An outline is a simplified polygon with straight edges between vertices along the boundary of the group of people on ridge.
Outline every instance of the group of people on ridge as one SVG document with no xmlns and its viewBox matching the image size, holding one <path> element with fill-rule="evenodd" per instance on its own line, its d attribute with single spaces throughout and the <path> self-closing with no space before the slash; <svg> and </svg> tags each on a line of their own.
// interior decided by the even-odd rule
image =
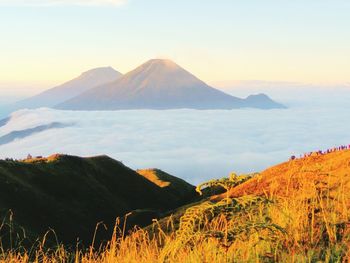
<svg viewBox="0 0 350 263">
<path fill-rule="evenodd" d="M 322 155 L 327 154 L 334 152 L 345 150 L 350 150 L 350 144 L 348 145 L 343 145 L 341 146 L 328 149 L 325 151 L 320 150 L 318 151 L 306 153 L 302 155 L 300 155 L 300 158 L 306 158 L 306 157 Z M 294 155 L 292 155 L 290 159 L 290 160 L 294 160 L 298 158 Z"/>
</svg>

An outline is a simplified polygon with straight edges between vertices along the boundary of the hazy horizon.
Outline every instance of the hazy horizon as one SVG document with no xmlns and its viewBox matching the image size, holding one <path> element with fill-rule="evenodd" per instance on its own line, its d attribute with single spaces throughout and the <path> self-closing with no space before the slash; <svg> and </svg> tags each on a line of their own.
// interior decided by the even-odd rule
<svg viewBox="0 0 350 263">
<path fill-rule="evenodd" d="M 330 83 L 332 82 L 324 83 L 311 82 L 283 81 L 270 80 L 248 79 L 234 79 L 230 80 L 224 80 L 209 82 L 206 83 L 217 89 L 230 93 L 236 89 L 240 93 L 245 87 L 247 91 L 251 92 L 251 91 L 259 93 L 259 91 L 276 91 L 276 89 L 292 88 L 319 89 L 350 88 L 350 82 L 338 82 Z M 36 83 L 18 84 L 10 86 L 14 84 L 6 83 L 0 83 L 0 91 L 2 96 L 0 99 L 0 105 L 3 105 L 34 96 L 52 88 L 59 86 L 79 76 L 82 72 L 77 72 L 72 78 L 47 84 L 34 84 Z"/>
<path fill-rule="evenodd" d="M 0 0 L 0 30 L 2 34 L 0 45 L 1 58 L 0 65 L 0 94 L 10 93 L 16 95 L 33 94 L 73 78 L 82 72 L 100 66 L 111 66 L 120 72 L 125 73 L 151 58 L 170 58 L 209 84 L 239 80 L 281 81 L 307 83 L 350 83 L 350 35 L 348 35 L 350 2 L 343 0 L 279 1 L 273 0 L 233 1 L 229 0 L 213 1 L 184 0 L 168 2 L 157 0 L 144 1 L 136 0 L 111 1 L 101 0 L 88 1 L 76 0 L 72 1 L 60 0 Z"/>
</svg>

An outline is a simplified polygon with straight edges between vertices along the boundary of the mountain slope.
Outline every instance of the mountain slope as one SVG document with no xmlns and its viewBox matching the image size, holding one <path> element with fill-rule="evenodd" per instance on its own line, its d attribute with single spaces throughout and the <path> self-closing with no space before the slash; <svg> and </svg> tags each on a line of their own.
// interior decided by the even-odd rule
<svg viewBox="0 0 350 263">
<path fill-rule="evenodd" d="M 309 156 L 289 161 L 272 166 L 242 183 L 230 189 L 228 193 L 225 190 L 218 194 L 214 192 L 204 197 L 210 197 L 195 203 L 186 205 L 178 208 L 172 213 L 172 217 L 176 219 L 176 224 L 187 209 L 208 201 L 216 203 L 226 199 L 227 197 L 234 198 L 242 198 L 254 196 L 259 196 L 271 199 L 280 199 L 289 201 L 301 201 L 321 197 L 320 193 L 326 193 L 331 199 L 337 196 L 342 199 L 337 199 L 346 209 L 350 209 L 350 149 L 348 150 L 342 150 L 321 154 L 315 152 Z M 169 218 L 167 217 L 160 220 L 160 224 L 164 226 Z M 204 193 L 212 188 L 217 186 L 213 186 L 202 189 Z M 345 192 L 347 195 L 339 196 L 339 192 Z"/>
<path fill-rule="evenodd" d="M 168 191 L 178 203 L 182 203 L 182 204 L 186 203 L 186 200 L 192 199 L 196 196 L 195 187 L 192 185 L 181 179 L 171 175 L 161 170 L 157 169 L 140 169 L 136 171 L 144 177 L 155 184 L 164 189 Z"/>
<path fill-rule="evenodd" d="M 160 256 L 168 253 L 171 262 L 186 262 L 189 258 L 195 262 L 207 261 L 220 262 L 289 262 L 292 258 L 299 262 L 347 262 L 350 257 L 349 249 L 350 245 L 350 153 L 349 147 L 342 146 L 325 153 L 315 152 L 303 158 L 297 159 L 293 158 L 289 161 L 270 168 L 238 185 L 237 176 L 209 181 L 209 185 L 226 185 L 230 190 L 223 194 L 177 209 L 172 215 L 157 222 L 160 227 L 155 234 L 166 232 L 166 240 L 169 239 L 165 247 L 157 247 Z M 145 228 L 148 232 L 153 233 L 154 226 Z M 168 226 L 171 219 L 173 228 Z M 150 247 L 155 243 L 153 239 Z"/>
<path fill-rule="evenodd" d="M 130 109 L 177 109 L 181 108 L 204 109 L 230 109 L 244 107 L 255 107 L 254 102 L 234 97 L 209 86 L 170 60 L 153 59 L 145 63 L 122 77 L 115 82 L 92 89 L 65 102 L 57 106 L 58 109 L 73 110 L 107 110 Z M 269 100 L 262 99 L 263 108 L 279 108 L 281 105 Z M 260 103 L 257 107 L 261 107 Z"/>
<path fill-rule="evenodd" d="M 309 198 L 315 194 L 315 192 L 323 188 L 333 192 L 341 187 L 343 191 L 350 192 L 350 149 L 323 154 L 314 153 L 310 156 L 293 160 L 274 166 L 262 172 L 257 176 L 238 186 L 232 189 L 229 194 L 232 198 L 247 195 L 263 195 L 284 197 L 291 198 L 298 198 L 308 196 Z M 314 185 L 318 185 L 320 189 L 315 188 Z M 222 199 L 226 196 L 222 194 Z M 350 207 L 350 201 L 347 205 Z"/>
<path fill-rule="evenodd" d="M 96 238 L 101 239 L 108 238 L 115 223 L 116 217 L 120 217 L 129 212 L 137 209 L 153 211 L 154 215 L 174 208 L 183 204 L 184 199 L 180 204 L 178 198 L 173 197 L 172 193 L 156 185 L 121 163 L 106 156 L 85 158 L 63 155 L 55 155 L 48 158 L 40 158 L 23 161 L 0 161 L 0 218 L 3 219 L 10 209 L 13 213 L 16 224 L 33 233 L 31 237 L 43 236 L 49 228 L 54 229 L 59 239 L 68 244 L 75 244 L 77 236 L 87 245 L 92 239 L 94 230 L 97 223 L 103 220 L 109 231 L 102 231 Z M 143 222 L 141 217 L 135 224 L 146 224 L 151 222 Z"/>
<path fill-rule="evenodd" d="M 90 89 L 100 85 L 115 81 L 119 78 L 122 74 L 110 67 L 103 67 L 90 70 L 83 73 L 78 77 L 63 84 L 43 92 L 33 97 L 20 101 L 13 105 L 14 108 L 31 108 L 48 107 L 52 107 L 56 105 L 72 98 Z"/>
</svg>

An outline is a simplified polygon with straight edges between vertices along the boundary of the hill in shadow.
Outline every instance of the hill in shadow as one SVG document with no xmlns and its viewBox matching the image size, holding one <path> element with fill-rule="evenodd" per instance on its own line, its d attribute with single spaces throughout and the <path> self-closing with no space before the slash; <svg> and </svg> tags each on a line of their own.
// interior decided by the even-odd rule
<svg viewBox="0 0 350 263">
<path fill-rule="evenodd" d="M 67 244 L 75 244 L 78 239 L 87 245 L 92 239 L 96 223 L 103 222 L 107 227 L 107 231 L 101 229 L 97 236 L 97 241 L 110 238 L 116 219 L 132 211 L 137 215 L 143 215 L 142 211 L 148 211 L 149 217 L 139 216 L 134 217 L 134 224 L 128 226 L 150 224 L 153 218 L 158 217 L 161 213 L 175 208 L 191 200 L 195 194 L 194 188 L 187 183 L 186 188 L 179 190 L 185 198 L 179 198 L 174 192 L 177 186 L 167 189 L 159 186 L 121 163 L 106 156 L 101 156 L 86 158 L 64 155 L 54 155 L 47 158 L 36 158 L 22 161 L 0 160 L 0 215 L 3 220 L 11 209 L 15 224 L 24 228 L 29 239 L 44 235 L 48 229 L 54 229 L 59 240 Z M 5 235 L 6 227 L 0 231 L 0 237 Z M 171 177 L 173 183 L 177 181 L 175 177 Z"/>
</svg>

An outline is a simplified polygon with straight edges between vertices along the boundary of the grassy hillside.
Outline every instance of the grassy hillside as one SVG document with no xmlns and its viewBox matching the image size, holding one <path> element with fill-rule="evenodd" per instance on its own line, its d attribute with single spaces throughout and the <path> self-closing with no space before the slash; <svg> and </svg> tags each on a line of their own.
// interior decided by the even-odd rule
<svg viewBox="0 0 350 263">
<path fill-rule="evenodd" d="M 322 154 L 313 154 L 305 158 L 292 160 L 270 168 L 248 179 L 244 176 L 233 175 L 229 178 L 211 181 L 203 185 L 218 186 L 224 186 L 229 190 L 225 193 L 213 196 L 200 202 L 177 209 L 172 216 L 165 218 L 143 231 L 136 232 L 125 239 L 120 239 L 120 249 L 115 252 L 113 259 L 122 260 L 121 254 L 126 262 L 134 262 L 127 250 L 134 242 L 143 241 L 145 250 L 149 251 L 155 241 L 161 244 L 146 255 L 139 254 L 133 255 L 140 262 L 161 262 L 165 261 L 172 262 L 350 262 L 350 150 L 345 150 Z M 100 261 L 105 262 L 103 258 L 99 257 Z"/>
<path fill-rule="evenodd" d="M 305 158 L 293 160 L 270 168 L 257 175 L 250 176 L 233 174 L 228 178 L 208 182 L 200 186 L 198 191 L 205 187 L 224 187 L 228 192 L 206 198 L 173 210 L 173 214 L 156 222 L 145 229 L 136 229 L 127 236 L 121 234 L 123 225 L 116 226 L 114 234 L 108 245 L 101 250 L 70 252 L 61 247 L 50 253 L 37 249 L 33 259 L 39 262 L 42 258 L 48 262 L 75 260 L 85 262 L 350 262 L 350 150 L 346 150 L 323 154 L 314 154 Z M 19 253 L 13 250 L 1 254 L 0 261 L 26 262 L 29 252 Z M 158 185 L 167 186 L 163 179 L 153 174 L 150 180 L 156 180 Z"/>
<path fill-rule="evenodd" d="M 305 158 L 292 160 L 270 168 L 264 171 L 254 178 L 239 186 L 234 188 L 230 192 L 230 196 L 235 197 L 252 194 L 257 195 L 266 195 L 272 197 L 284 197 L 294 199 L 299 199 L 308 196 L 309 198 L 314 197 L 322 192 L 326 191 L 328 195 L 334 197 L 338 195 L 337 191 L 350 192 L 350 150 L 345 150 L 341 151 L 337 151 L 326 154 L 313 154 Z"/>
<path fill-rule="evenodd" d="M 188 203 L 188 201 L 196 197 L 196 192 L 194 186 L 181 179 L 171 175 L 161 170 L 157 169 L 141 169 L 136 171 L 147 179 L 165 190 L 171 194 L 173 198 L 180 204 Z"/>
<path fill-rule="evenodd" d="M 133 214 L 134 224 L 144 225 L 151 223 L 152 218 L 158 217 L 160 213 L 182 205 L 185 200 L 180 200 L 166 189 L 162 188 L 141 176 L 121 163 L 106 156 L 102 156 L 87 158 L 63 155 L 55 155 L 48 158 L 33 159 L 25 161 L 0 161 L 0 218 L 8 221 L 12 211 L 15 225 L 24 227 L 30 237 L 34 238 L 44 235 L 49 228 L 54 229 L 60 241 L 75 245 L 77 238 L 90 245 L 97 222 L 103 221 L 108 227 L 108 232 L 101 227 L 97 239 L 110 238 L 116 218 L 122 216 L 131 211 L 136 210 Z M 182 190 L 190 196 L 196 192 L 189 188 Z M 5 232 L 10 230 L 2 226 L 1 233 L 4 241 Z"/>
</svg>

